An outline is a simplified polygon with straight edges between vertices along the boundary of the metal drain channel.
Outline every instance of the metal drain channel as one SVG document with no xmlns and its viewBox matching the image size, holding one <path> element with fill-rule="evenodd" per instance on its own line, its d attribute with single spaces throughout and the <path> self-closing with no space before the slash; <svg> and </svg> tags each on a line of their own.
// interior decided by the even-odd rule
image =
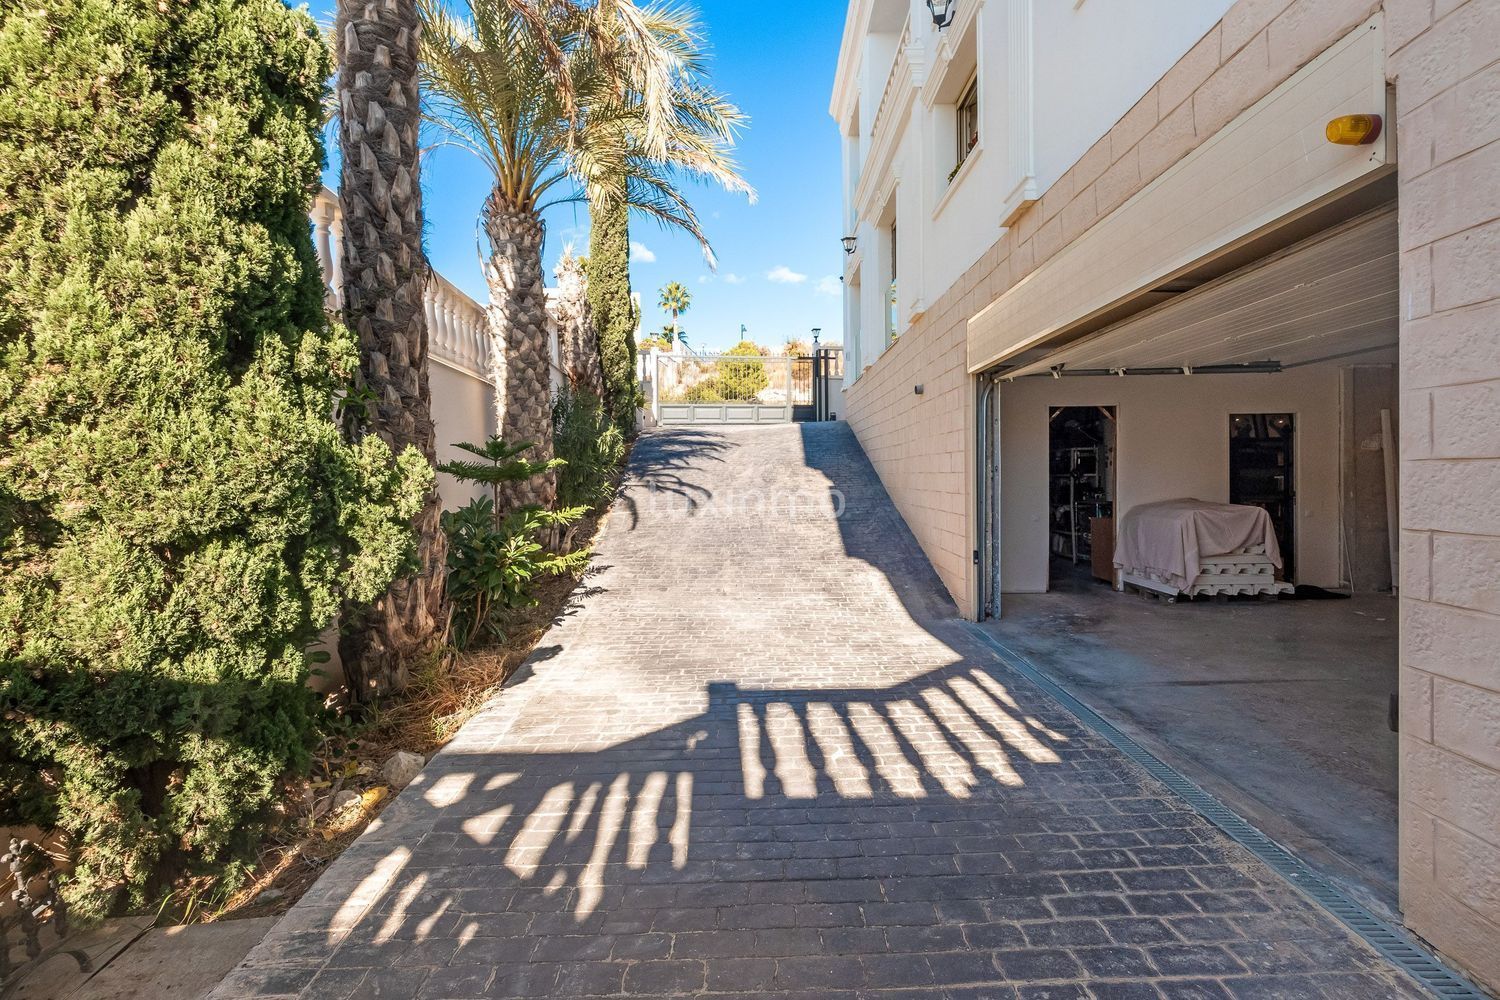
<svg viewBox="0 0 1500 1000">
<path fill-rule="evenodd" d="M 966 623 L 968 630 L 1007 666 L 1044 690 L 1081 721 L 1304 894 L 1323 907 L 1368 944 L 1437 997 L 1447 1000 L 1490 1000 L 1490 996 L 1452 970 L 1404 930 L 1379 917 L 1175 769 L 1170 767 L 1057 683 L 1020 654 L 1002 644 L 977 625 Z"/>
</svg>

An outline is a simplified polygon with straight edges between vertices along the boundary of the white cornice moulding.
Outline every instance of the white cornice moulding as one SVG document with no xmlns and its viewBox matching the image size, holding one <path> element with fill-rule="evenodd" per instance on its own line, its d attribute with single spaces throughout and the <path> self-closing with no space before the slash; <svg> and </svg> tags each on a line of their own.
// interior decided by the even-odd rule
<svg viewBox="0 0 1500 1000">
<path fill-rule="evenodd" d="M 1036 203 L 1039 198 L 1038 186 L 1035 176 L 1025 176 L 1020 179 L 1015 186 L 1002 201 L 1000 216 L 1000 228 L 1005 229 L 1011 227 L 1022 213 Z"/>
<path fill-rule="evenodd" d="M 829 114 L 843 125 L 848 119 L 858 95 L 858 85 L 865 38 L 868 33 L 868 24 L 871 12 L 871 0 L 851 0 L 846 18 L 830 102 Z"/>
<path fill-rule="evenodd" d="M 914 99 L 914 92 L 908 90 L 897 120 L 899 127 L 887 127 L 874 137 L 859 184 L 856 189 L 854 203 L 856 214 L 862 219 L 872 216 L 877 208 L 883 207 L 899 176 L 899 169 L 894 165 L 895 153 L 905 132 Z"/>
</svg>

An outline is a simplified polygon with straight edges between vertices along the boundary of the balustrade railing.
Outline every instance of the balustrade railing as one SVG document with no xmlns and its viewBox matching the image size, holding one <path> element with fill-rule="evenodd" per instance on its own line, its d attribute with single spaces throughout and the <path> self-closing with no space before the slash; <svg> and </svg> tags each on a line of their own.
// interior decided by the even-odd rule
<svg viewBox="0 0 1500 1000">
<path fill-rule="evenodd" d="M 440 274 L 434 272 L 425 292 L 424 305 L 429 332 L 430 358 L 488 381 L 490 368 L 488 323 L 484 308 Z M 325 302 L 331 310 L 343 308 L 343 219 L 339 197 L 325 186 L 317 196 L 311 215 L 315 247 L 325 286 Z"/>
</svg>

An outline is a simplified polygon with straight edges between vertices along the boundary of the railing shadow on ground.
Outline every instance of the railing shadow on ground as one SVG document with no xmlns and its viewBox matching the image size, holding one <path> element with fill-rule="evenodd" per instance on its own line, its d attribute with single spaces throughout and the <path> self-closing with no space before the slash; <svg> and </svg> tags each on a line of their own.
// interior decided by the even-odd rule
<svg viewBox="0 0 1500 1000">
<path fill-rule="evenodd" d="M 323 990 L 377 968 L 385 989 L 399 986 L 402 966 L 457 980 L 496 969 L 489 995 L 527 995 L 536 988 L 567 996 L 615 992 L 633 960 L 667 959 L 667 934 L 708 949 L 710 937 L 753 938 L 807 957 L 841 952 L 815 929 L 847 922 L 850 907 L 886 946 L 881 928 L 908 922 L 912 908 L 939 906 L 944 885 L 981 888 L 1002 903 L 970 917 L 999 935 L 1032 910 L 1025 897 L 1066 890 L 1060 878 L 1028 875 L 1061 850 L 1060 828 L 1096 829 L 1084 795 L 1071 818 L 1059 818 L 1048 798 L 1025 791 L 1040 769 L 1061 767 L 1074 737 L 1027 713 L 993 675 L 970 664 L 958 663 L 884 689 L 752 689 L 730 682 L 710 684 L 706 712 L 607 748 L 574 752 L 442 754 L 310 892 L 281 926 L 277 962 L 232 975 L 225 985 L 266 989 L 278 978 Z M 1192 832 L 1151 817 L 1115 817 L 1121 827 L 1151 827 L 1158 840 L 1196 841 Z M 1003 802 L 1005 808 L 974 814 L 975 801 Z M 936 950 L 963 952 L 968 944 L 953 938 Z M 954 981 L 970 981 L 968 966 L 957 965 Z M 775 972 L 765 982 L 740 988 L 773 988 Z"/>
</svg>

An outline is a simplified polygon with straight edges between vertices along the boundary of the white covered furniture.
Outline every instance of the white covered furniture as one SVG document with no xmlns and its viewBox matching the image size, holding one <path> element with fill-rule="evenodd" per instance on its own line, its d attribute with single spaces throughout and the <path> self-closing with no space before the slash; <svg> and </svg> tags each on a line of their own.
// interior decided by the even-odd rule
<svg viewBox="0 0 1500 1000">
<path fill-rule="evenodd" d="M 1128 585 L 1168 596 L 1251 596 L 1292 592 L 1293 585 L 1275 580 L 1275 572 L 1283 563 L 1269 514 L 1259 507 L 1207 502 L 1194 499 L 1178 499 L 1136 506 L 1125 514 L 1117 531 L 1114 561 L 1121 589 Z"/>
</svg>

